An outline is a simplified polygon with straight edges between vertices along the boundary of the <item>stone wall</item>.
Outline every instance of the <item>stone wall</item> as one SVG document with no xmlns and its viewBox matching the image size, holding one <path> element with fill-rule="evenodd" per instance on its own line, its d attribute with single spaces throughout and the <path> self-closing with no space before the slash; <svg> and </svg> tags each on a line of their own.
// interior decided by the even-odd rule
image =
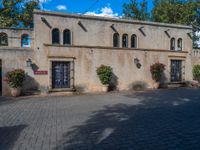
<svg viewBox="0 0 200 150">
<path fill-rule="evenodd" d="M 45 50 L 47 57 L 48 65 L 51 65 L 50 62 L 53 58 L 54 61 L 67 61 L 73 58 L 74 60 L 74 85 L 76 89 L 86 92 L 92 92 L 101 91 L 101 84 L 96 74 L 96 69 L 102 64 L 112 66 L 114 75 L 113 82 L 113 86 L 120 90 L 127 90 L 132 88 L 134 84 L 142 83 L 148 88 L 152 88 L 153 82 L 150 71 L 150 67 L 153 63 L 160 62 L 166 65 L 166 69 L 164 79 L 163 77 L 163 82 L 166 83 L 170 82 L 170 60 L 174 59 L 179 60 L 183 60 L 184 70 L 185 73 L 183 77 L 184 80 L 191 80 L 191 70 L 190 72 L 191 64 L 191 60 L 190 55 L 186 52 L 178 52 L 162 51 L 139 49 L 135 50 L 113 49 L 87 48 L 75 47 L 67 47 L 59 46 L 45 45 Z M 41 84 L 46 85 L 49 83 L 48 87 L 51 89 L 51 72 L 49 72 L 49 75 L 45 78 L 42 79 Z M 141 64 L 141 68 L 138 68 L 134 62 L 134 58 L 137 58 Z"/>
<path fill-rule="evenodd" d="M 12 29 L 1 28 L 0 32 L 4 32 L 8 34 L 9 44 L 7 47 L 0 47 L 0 58 L 2 62 L 3 76 L 5 76 L 6 72 L 14 68 L 23 68 L 27 73 L 27 78 L 24 85 L 24 91 L 28 89 L 38 88 L 38 86 L 41 90 L 52 91 L 52 69 L 51 65 L 52 61 L 68 61 L 72 62 L 71 75 L 71 86 L 75 87 L 77 91 L 86 92 L 92 92 L 101 91 L 102 86 L 96 74 L 96 69 L 102 64 L 111 66 L 113 69 L 113 77 L 112 81 L 113 87 L 119 90 L 124 90 L 131 89 L 134 84 L 143 83 L 146 87 L 151 88 L 153 84 L 150 72 L 150 65 L 157 62 L 165 63 L 166 67 L 165 75 L 163 78 L 163 83 L 170 82 L 170 60 L 183 60 L 183 80 L 192 80 L 192 62 L 193 55 L 191 55 L 192 51 L 192 40 L 189 34 L 192 29 L 190 26 L 177 25 L 158 23 L 130 20 L 117 19 L 79 15 L 75 15 L 59 13 L 39 11 L 34 11 L 34 30 L 18 29 Z M 31 36 L 31 48 L 21 48 L 21 35 L 25 33 Z M 58 28 L 60 32 L 60 44 L 52 45 L 52 31 L 54 28 Z M 71 32 L 71 45 L 63 45 L 63 31 L 68 28 Z M 113 48 L 113 33 L 118 32 L 120 36 L 120 48 Z M 26 59 L 31 59 L 35 68 L 39 71 L 47 72 L 44 74 L 33 74 L 34 67 L 26 67 Z M 129 39 L 128 48 L 122 48 L 122 34 L 128 34 Z M 137 34 L 137 48 L 131 48 L 131 35 Z M 176 50 L 172 51 L 170 49 L 170 40 L 173 36 L 176 40 Z M 183 41 L 183 46 L 182 51 L 177 51 L 177 41 L 180 37 Z M 9 95 L 9 88 L 3 81 L 3 95 Z M 138 59 L 141 66 L 139 69 L 133 60 Z"/>
<path fill-rule="evenodd" d="M 174 59 L 179 60 L 183 60 L 184 66 L 184 80 L 192 80 L 191 67 L 191 62 L 192 38 L 187 34 L 191 32 L 191 27 L 179 25 L 175 25 L 147 22 L 135 21 L 116 19 L 111 19 L 87 16 L 79 15 L 75 15 L 36 11 L 34 15 L 35 47 L 37 49 L 35 52 L 35 62 L 39 69 L 48 71 L 48 75 L 35 76 L 36 80 L 40 83 L 41 86 L 51 90 L 51 61 L 70 61 L 73 59 L 75 68 L 74 69 L 74 85 L 76 89 L 86 92 L 101 91 L 101 84 L 96 74 L 96 68 L 102 64 L 112 66 L 118 90 L 125 90 L 130 89 L 133 84 L 139 82 L 144 82 L 147 87 L 151 88 L 153 83 L 150 72 L 150 65 L 158 61 L 166 65 L 165 78 L 165 82 L 169 82 L 170 74 L 170 60 Z M 120 47 L 122 42 L 121 36 L 125 33 L 129 35 L 129 48 L 113 48 L 113 35 L 116 31 L 111 28 L 113 25 L 120 35 Z M 176 40 L 181 37 L 183 40 L 183 51 L 170 51 L 170 40 L 173 36 Z M 62 34 L 65 29 L 69 29 L 72 33 L 72 44 L 67 46 L 62 44 L 63 35 Z M 60 31 L 60 45 L 51 45 L 52 39 L 51 33 L 53 28 L 58 28 Z M 130 38 L 132 34 L 136 34 L 138 38 L 138 48 L 130 48 Z M 135 57 L 139 59 L 141 64 L 141 69 L 137 68 L 134 62 Z M 79 25 L 81 23 L 85 29 Z M 43 22 L 44 18 L 47 23 Z"/>
<path fill-rule="evenodd" d="M 21 36 L 24 34 L 26 34 L 30 36 L 30 40 L 31 44 L 30 46 L 33 50 L 34 49 L 33 45 L 34 47 L 33 31 L 32 29 L 12 28 L 1 28 L 0 26 L 0 33 L 2 33 L 2 32 L 7 34 L 8 36 L 8 46 L 6 47 L 19 48 L 21 47 Z M 0 47 L 1 49 L 1 45 Z"/>
<path fill-rule="evenodd" d="M 0 33 L 6 33 L 8 37 L 8 46 L 0 46 L 0 57 L 2 68 L 2 93 L 4 95 L 10 95 L 10 90 L 8 86 L 3 80 L 7 72 L 13 69 L 20 69 L 18 68 L 24 69 L 27 75 L 26 74 L 26 79 L 24 83 L 23 91 L 25 91 L 29 89 L 36 88 L 36 86 L 38 86 L 35 80 L 34 79 L 33 70 L 29 67 L 26 66 L 26 62 L 28 59 L 32 59 L 33 61 L 34 45 L 33 30 L 31 29 L 27 29 L 9 28 L 0 28 Z M 21 45 L 21 38 L 23 34 L 26 34 L 30 36 L 30 47 L 24 48 Z"/>
<path fill-rule="evenodd" d="M 38 86 L 36 81 L 34 79 L 33 70 L 29 67 L 27 67 L 26 62 L 27 59 L 30 58 L 32 59 L 33 54 L 33 50 L 32 49 L 14 48 L 2 48 L 1 46 L 0 51 L 0 59 L 2 63 L 2 84 L 3 86 L 2 91 L 3 95 L 10 95 L 10 90 L 8 86 L 3 79 L 8 71 L 12 70 L 13 69 L 18 69 L 20 68 L 25 70 L 26 74 L 26 79 L 24 83 L 23 91 L 25 91 L 29 89 L 35 88 Z"/>
<path fill-rule="evenodd" d="M 193 49 L 192 52 L 192 66 L 197 65 L 195 64 L 200 64 L 200 49 Z"/>
</svg>

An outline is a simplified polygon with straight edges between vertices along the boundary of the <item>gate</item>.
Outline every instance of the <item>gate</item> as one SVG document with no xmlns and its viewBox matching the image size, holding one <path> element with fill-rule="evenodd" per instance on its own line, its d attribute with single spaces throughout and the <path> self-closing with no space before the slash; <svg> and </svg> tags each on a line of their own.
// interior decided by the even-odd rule
<svg viewBox="0 0 200 150">
<path fill-rule="evenodd" d="M 53 89 L 64 88 L 70 88 L 70 62 L 62 62 L 56 61 L 58 62 L 52 62 L 52 87 Z"/>
<path fill-rule="evenodd" d="M 171 60 L 171 81 L 174 82 L 178 82 L 182 81 L 182 60 Z"/>
</svg>

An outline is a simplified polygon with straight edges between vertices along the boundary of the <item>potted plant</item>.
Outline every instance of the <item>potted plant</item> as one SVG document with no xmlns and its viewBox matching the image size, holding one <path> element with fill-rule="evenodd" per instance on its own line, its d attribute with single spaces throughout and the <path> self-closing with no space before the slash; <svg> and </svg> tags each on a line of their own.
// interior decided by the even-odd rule
<svg viewBox="0 0 200 150">
<path fill-rule="evenodd" d="M 155 87 L 156 89 L 159 88 L 161 79 L 164 71 L 165 69 L 165 65 L 161 63 L 158 62 L 150 66 L 150 71 L 152 75 L 152 79 L 155 81 L 154 85 L 154 89 Z"/>
<path fill-rule="evenodd" d="M 17 69 L 7 72 L 5 80 L 8 84 L 11 89 L 11 95 L 16 97 L 19 96 L 20 96 L 23 83 L 23 82 L 25 78 L 25 71 L 21 69 Z"/>
<path fill-rule="evenodd" d="M 109 85 L 112 77 L 112 68 L 110 66 L 100 65 L 102 66 L 98 67 L 96 71 L 98 76 L 100 80 L 103 85 L 102 90 L 103 92 L 107 92 L 108 90 Z"/>
</svg>

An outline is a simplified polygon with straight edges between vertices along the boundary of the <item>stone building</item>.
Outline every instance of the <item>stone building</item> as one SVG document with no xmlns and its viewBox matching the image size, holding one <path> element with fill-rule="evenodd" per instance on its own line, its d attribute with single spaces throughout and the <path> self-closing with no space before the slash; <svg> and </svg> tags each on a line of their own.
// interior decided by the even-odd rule
<svg viewBox="0 0 200 150">
<path fill-rule="evenodd" d="M 96 92 L 101 90 L 101 84 L 96 74 L 96 69 L 102 64 L 111 66 L 113 69 L 112 87 L 121 90 L 127 90 L 132 88 L 134 84 L 140 83 L 144 84 L 147 88 L 152 88 L 153 82 L 150 71 L 150 65 L 156 62 L 160 62 L 166 65 L 165 75 L 163 78 L 163 84 L 174 83 L 178 83 L 192 80 L 192 27 L 188 26 L 150 22 L 101 17 L 81 15 L 59 13 L 34 10 L 34 29 L 29 30 L 25 29 L 0 28 L 0 64 L 2 67 L 2 78 L 7 71 L 13 68 L 21 68 L 26 71 L 27 77 L 23 87 L 24 91 L 32 89 L 38 89 L 43 92 L 66 91 Z M 3 95 L 9 95 L 10 92 L 8 86 L 2 80 L 2 91 Z"/>
</svg>

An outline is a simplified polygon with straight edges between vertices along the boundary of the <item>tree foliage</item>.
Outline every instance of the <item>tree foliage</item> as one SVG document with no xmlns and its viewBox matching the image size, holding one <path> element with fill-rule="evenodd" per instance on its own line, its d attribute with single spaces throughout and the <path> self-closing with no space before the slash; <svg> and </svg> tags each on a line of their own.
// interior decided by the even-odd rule
<svg viewBox="0 0 200 150">
<path fill-rule="evenodd" d="M 195 65 L 193 68 L 193 75 L 194 79 L 199 81 L 200 83 L 200 65 L 198 64 L 199 65 Z"/>
<path fill-rule="evenodd" d="M 199 14 L 198 13 L 200 12 L 198 12 L 200 8 L 200 1 L 198 0 L 154 0 L 154 7 L 152 11 L 152 21 L 158 22 L 171 23 L 183 24 L 187 25 L 191 25 L 191 23 L 197 23 Z"/>
<path fill-rule="evenodd" d="M 33 27 L 33 10 L 35 9 L 39 9 L 39 0 L 2 0 L 2 2 L 0 6 L 0 26 L 3 27 Z"/>
<path fill-rule="evenodd" d="M 123 9 L 124 17 L 127 18 L 131 18 L 139 20 L 147 20 L 149 19 L 149 15 L 147 6 L 147 2 L 148 1 L 144 0 L 143 1 L 139 3 L 139 2 L 136 1 L 138 0 L 131 0 L 131 2 L 130 3 L 126 3 L 123 5 Z"/>
<path fill-rule="evenodd" d="M 191 25 L 193 26 L 193 32 L 200 31 L 200 0 L 154 0 L 154 5 L 151 11 L 148 11 L 147 6 L 147 2 L 148 1 L 144 0 L 141 2 L 136 1 L 138 0 L 130 0 L 132 1 L 128 4 L 124 4 L 123 8 L 124 16 L 126 17 L 135 19 L 148 21 L 148 20 L 156 22 L 169 23 Z M 197 47 L 197 43 L 195 42 L 199 40 L 199 37 L 195 34 L 193 34 L 194 47 Z"/>
</svg>

